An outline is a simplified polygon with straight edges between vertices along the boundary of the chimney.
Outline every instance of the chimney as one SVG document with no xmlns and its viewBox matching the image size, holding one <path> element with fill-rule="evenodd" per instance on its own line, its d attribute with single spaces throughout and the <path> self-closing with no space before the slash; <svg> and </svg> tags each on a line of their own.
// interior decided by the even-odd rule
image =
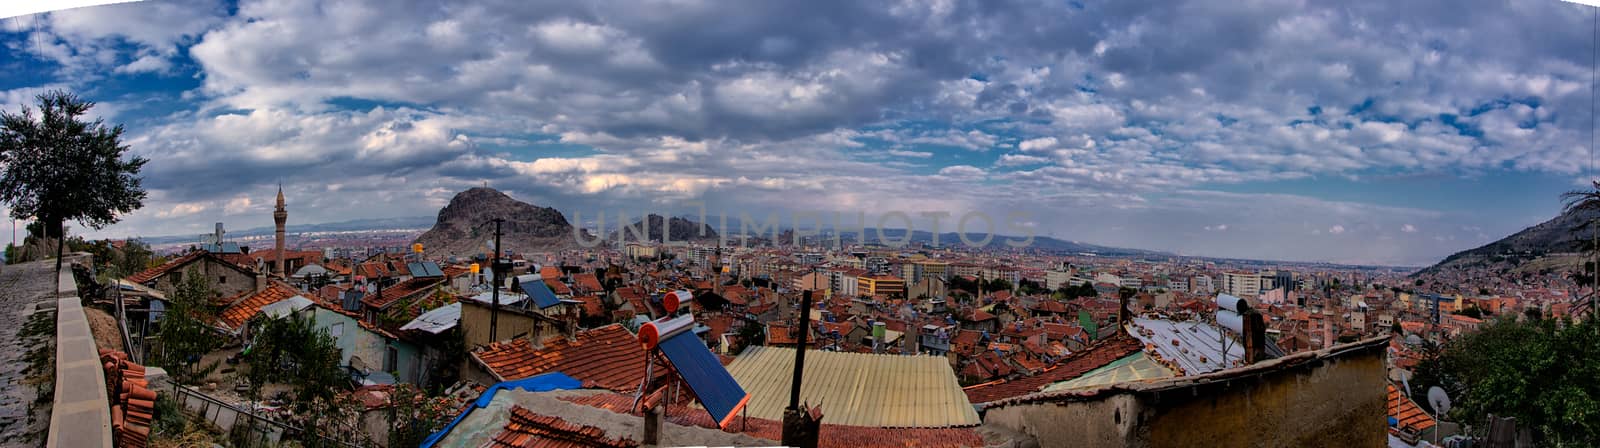
<svg viewBox="0 0 1600 448">
<path fill-rule="evenodd" d="M 1265 333 L 1266 326 L 1262 315 L 1253 309 L 1243 316 L 1242 328 L 1244 333 L 1242 336 L 1245 354 L 1245 364 L 1249 365 L 1267 359 Z"/>
<path fill-rule="evenodd" d="M 1131 314 L 1128 307 L 1128 295 L 1119 293 L 1119 299 L 1118 318 L 1117 322 L 1118 328 L 1118 332 L 1122 333 L 1126 333 L 1127 325 L 1131 318 Z"/>
<path fill-rule="evenodd" d="M 265 269 L 256 269 L 255 284 L 255 292 L 260 292 L 266 289 L 269 283 Z"/>
</svg>

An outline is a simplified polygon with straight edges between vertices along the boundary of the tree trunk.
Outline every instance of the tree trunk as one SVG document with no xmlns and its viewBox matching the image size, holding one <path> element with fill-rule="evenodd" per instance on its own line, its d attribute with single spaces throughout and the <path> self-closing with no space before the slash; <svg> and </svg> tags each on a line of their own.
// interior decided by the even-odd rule
<svg viewBox="0 0 1600 448">
<path fill-rule="evenodd" d="M 60 276 L 62 265 L 62 258 L 65 242 L 63 227 L 60 223 L 47 224 L 53 231 L 56 236 L 57 241 L 55 267 L 55 277 L 56 291 L 60 292 Z"/>
</svg>

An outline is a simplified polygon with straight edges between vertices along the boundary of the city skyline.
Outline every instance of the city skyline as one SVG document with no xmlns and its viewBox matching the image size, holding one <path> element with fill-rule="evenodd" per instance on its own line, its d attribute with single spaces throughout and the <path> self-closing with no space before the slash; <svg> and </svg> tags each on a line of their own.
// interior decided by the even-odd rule
<svg viewBox="0 0 1600 448">
<path fill-rule="evenodd" d="M 147 206 L 93 237 L 204 233 L 218 220 L 241 229 L 269 225 L 273 190 L 282 181 L 293 224 L 432 215 L 456 192 L 486 183 L 526 202 L 572 212 L 644 210 L 683 214 L 674 204 L 702 200 L 713 210 L 791 213 L 796 210 L 985 212 L 1033 211 L 1038 236 L 1211 257 L 1422 266 L 1556 216 L 1559 192 L 1581 187 L 1588 157 L 1592 50 L 1590 11 L 1572 4 L 1348 4 L 1336 9 L 1296 2 L 1141 4 L 1078 2 L 1041 4 L 937 3 L 723 6 L 694 2 L 632 4 L 475 6 L 151 1 L 4 19 L 0 107 L 13 112 L 44 90 L 64 87 L 100 103 L 92 112 L 125 127 L 133 153 L 149 157 Z"/>
</svg>

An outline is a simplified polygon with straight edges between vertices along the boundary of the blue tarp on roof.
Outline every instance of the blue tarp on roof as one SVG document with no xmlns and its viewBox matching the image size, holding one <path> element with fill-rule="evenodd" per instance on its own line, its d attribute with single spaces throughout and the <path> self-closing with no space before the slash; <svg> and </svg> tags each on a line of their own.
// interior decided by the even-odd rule
<svg viewBox="0 0 1600 448">
<path fill-rule="evenodd" d="M 582 383 L 578 380 L 559 372 L 550 372 L 519 380 L 502 382 L 490 387 L 482 393 L 472 406 L 454 419 L 441 430 L 429 436 L 419 447 L 424 448 L 431 448 L 453 429 L 459 422 L 476 409 L 487 407 L 499 390 L 518 389 L 531 392 L 542 392 L 554 390 L 565 390 L 578 389 L 582 388 Z"/>
<path fill-rule="evenodd" d="M 731 416 L 737 413 L 748 401 L 749 395 L 728 372 L 719 360 L 693 332 L 683 332 L 660 342 L 658 346 L 682 377 L 696 396 L 719 426 L 725 426 Z"/>
<path fill-rule="evenodd" d="M 518 287 L 533 300 L 540 309 L 548 308 L 562 302 L 556 296 L 542 280 L 537 280 L 525 281 L 521 279 L 528 276 L 518 277 Z"/>
</svg>

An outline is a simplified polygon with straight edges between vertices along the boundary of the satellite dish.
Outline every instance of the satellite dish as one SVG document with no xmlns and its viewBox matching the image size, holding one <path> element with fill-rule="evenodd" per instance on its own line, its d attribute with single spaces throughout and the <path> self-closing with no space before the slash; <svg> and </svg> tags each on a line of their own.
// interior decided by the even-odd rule
<svg viewBox="0 0 1600 448">
<path fill-rule="evenodd" d="M 1441 417 L 1448 413 L 1451 406 L 1451 402 L 1446 392 L 1438 386 L 1434 386 L 1429 389 L 1428 394 L 1428 402 L 1435 412 L 1437 417 Z"/>
</svg>

